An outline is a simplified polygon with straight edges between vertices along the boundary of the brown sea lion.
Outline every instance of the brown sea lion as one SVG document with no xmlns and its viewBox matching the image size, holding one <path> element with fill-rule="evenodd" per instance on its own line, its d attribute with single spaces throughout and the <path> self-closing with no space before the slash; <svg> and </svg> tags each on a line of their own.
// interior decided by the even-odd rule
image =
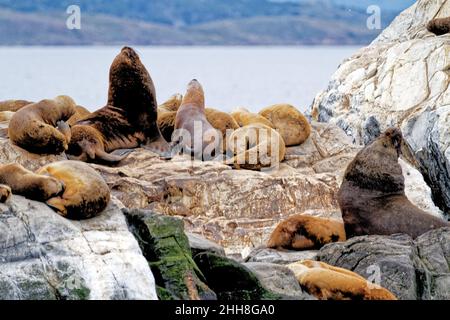
<svg viewBox="0 0 450 320">
<path fill-rule="evenodd" d="M 10 197 L 12 192 L 10 187 L 6 185 L 0 184 L 0 203 L 5 203 Z"/>
<path fill-rule="evenodd" d="M 275 249 L 298 250 L 317 250 L 329 243 L 336 242 L 345 241 L 346 239 L 344 226 L 342 222 L 321 218 L 303 215 L 294 215 L 279 224 L 272 233 L 266 247 Z"/>
<path fill-rule="evenodd" d="M 70 128 L 66 122 L 75 112 L 75 103 L 69 96 L 60 96 L 52 100 L 43 100 L 37 103 L 28 105 L 22 108 L 13 115 L 9 123 L 8 134 L 11 141 L 15 144 L 30 152 L 38 154 L 59 154 L 67 150 L 71 137 Z"/>
<path fill-rule="evenodd" d="M 286 266 L 294 273 L 302 288 L 310 294 L 321 300 L 397 300 L 397 297 L 388 290 L 376 284 L 371 283 L 359 275 L 348 270 L 331 266 L 321 262 L 307 260 L 295 263 Z"/>
<path fill-rule="evenodd" d="M 258 114 L 252 113 L 248 110 L 244 108 L 236 108 L 231 114 L 232 118 L 233 117 L 240 127 L 243 127 L 247 125 L 254 124 L 262 124 L 274 129 L 275 129 L 274 125 L 267 119 L 262 116 Z"/>
<path fill-rule="evenodd" d="M 302 144 L 307 140 L 311 133 L 311 126 L 305 116 L 293 106 L 288 104 L 278 104 L 263 109 L 258 113 L 271 122 L 276 130 L 279 132 L 287 146 L 294 146 Z"/>
<path fill-rule="evenodd" d="M 189 152 L 194 153 L 196 157 L 211 157 L 215 155 L 214 151 L 220 149 L 219 145 L 220 143 L 221 133 L 212 126 L 207 120 L 205 112 L 205 100 L 203 88 L 199 82 L 194 79 L 188 84 L 187 91 L 183 98 L 182 104 L 178 110 L 175 119 L 175 128 L 177 131 L 177 139 L 174 138 L 175 142 Z M 187 138 L 184 134 L 181 140 L 179 134 L 183 134 L 183 132 L 189 133 Z"/>
<path fill-rule="evenodd" d="M 168 100 L 158 107 L 158 114 L 159 112 L 159 111 L 164 112 L 174 112 L 178 111 L 179 107 L 180 107 L 183 99 L 183 96 L 180 94 L 176 94 L 172 96 Z"/>
<path fill-rule="evenodd" d="M 259 170 L 268 167 L 274 167 L 284 160 L 286 152 L 286 148 L 283 140 L 277 131 L 265 125 L 258 123 L 254 123 L 240 128 L 234 131 L 227 139 L 227 158 L 226 163 L 237 169 Z"/>
<path fill-rule="evenodd" d="M 135 51 L 128 47 L 124 47 L 113 62 L 110 69 L 108 102 L 106 106 L 76 123 L 72 128 L 72 139 L 67 152 L 72 159 L 90 162 L 113 164 L 120 162 L 126 155 L 114 155 L 110 153 L 119 149 L 131 149 L 143 146 L 158 153 L 167 155 L 170 149 L 169 145 L 162 136 L 157 124 L 157 107 L 155 89 L 149 73 L 141 62 L 139 57 Z"/>
<path fill-rule="evenodd" d="M 69 219 L 79 220 L 88 219 L 96 216 L 102 212 L 107 206 L 110 199 L 110 191 L 102 176 L 87 164 L 79 161 L 60 161 L 44 166 L 36 172 L 42 175 L 47 175 L 63 182 L 65 187 L 63 193 L 46 201 L 48 205 L 56 210 L 63 216 Z"/>
<path fill-rule="evenodd" d="M 447 18 L 438 18 L 430 21 L 427 26 L 427 30 L 433 33 L 438 36 L 446 34 L 450 32 L 450 17 L 445 17 Z"/>
<path fill-rule="evenodd" d="M 29 199 L 39 201 L 45 201 L 54 196 L 58 195 L 64 190 L 64 186 L 62 182 L 54 178 L 34 173 L 26 169 L 22 166 L 13 162 L 12 164 L 0 165 L 0 183 L 9 186 L 14 194 L 21 195 Z"/>
<path fill-rule="evenodd" d="M 0 112 L 7 111 L 15 112 L 28 105 L 34 103 L 29 101 L 23 100 L 7 100 L 5 101 L 1 101 L 0 104 Z"/>
<path fill-rule="evenodd" d="M 409 235 L 415 238 L 433 229 L 449 226 L 448 223 L 418 208 L 409 201 L 405 194 L 405 185 L 401 167 L 398 161 L 404 141 L 400 130 L 392 127 L 358 153 L 355 158 L 349 165 L 346 171 L 343 182 L 338 194 L 338 200 L 345 225 L 346 234 L 348 238 L 364 235 L 390 235 L 400 233 Z"/>
<path fill-rule="evenodd" d="M 76 110 L 75 114 L 69 118 L 70 119 L 66 122 L 71 126 L 72 126 L 77 122 L 87 117 L 91 114 L 91 112 L 85 108 L 81 106 L 77 105 L 75 108 Z"/>
</svg>

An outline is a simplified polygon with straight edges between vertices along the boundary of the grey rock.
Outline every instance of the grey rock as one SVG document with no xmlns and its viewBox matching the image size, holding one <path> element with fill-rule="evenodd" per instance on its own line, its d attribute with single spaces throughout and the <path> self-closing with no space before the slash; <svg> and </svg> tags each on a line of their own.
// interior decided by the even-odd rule
<svg viewBox="0 0 450 320">
<path fill-rule="evenodd" d="M 115 201 L 111 202 L 106 210 L 98 217 L 84 221 L 71 221 L 61 217 L 43 203 L 31 201 L 19 196 L 14 196 L 5 204 L 0 204 L 0 299 L 40 299 L 70 299 L 74 300 L 85 299 L 157 299 L 154 279 L 147 262 L 143 256 L 137 242 L 128 229 L 124 216 Z"/>
<path fill-rule="evenodd" d="M 210 252 L 223 256 L 225 256 L 225 252 L 224 248 L 219 245 L 196 234 L 192 233 L 186 233 L 186 234 L 188 238 L 190 247 L 191 247 L 192 255 L 194 256 L 197 254 L 205 252 Z"/>
<path fill-rule="evenodd" d="M 381 285 L 396 295 L 399 299 L 408 300 L 423 300 L 450 299 L 450 271 L 448 261 L 450 261 L 450 227 L 433 230 L 419 237 L 415 241 L 406 235 L 378 236 L 367 236 L 354 238 L 342 243 L 335 243 L 327 245 L 321 249 L 318 255 L 318 260 L 339 267 L 353 271 L 371 281 Z"/>
<path fill-rule="evenodd" d="M 274 264 L 279 264 L 284 265 L 304 260 L 316 260 L 317 255 L 318 251 L 310 250 L 312 251 L 279 251 L 274 249 L 264 248 L 257 248 L 252 251 L 246 259 L 247 262 L 267 263 Z"/>
<path fill-rule="evenodd" d="M 281 265 L 268 263 L 259 263 L 251 262 L 243 264 L 248 268 L 257 276 L 263 286 L 272 291 L 279 294 L 292 297 L 301 300 L 312 300 L 314 298 L 302 290 L 297 279 L 292 271 L 286 267 Z"/>
</svg>

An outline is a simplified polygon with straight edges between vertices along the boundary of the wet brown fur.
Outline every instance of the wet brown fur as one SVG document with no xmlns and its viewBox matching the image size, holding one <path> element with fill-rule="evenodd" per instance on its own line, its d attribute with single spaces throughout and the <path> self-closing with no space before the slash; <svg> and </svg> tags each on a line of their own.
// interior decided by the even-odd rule
<svg viewBox="0 0 450 320">
<path fill-rule="evenodd" d="M 13 163 L 13 164 L 0 165 L 0 183 L 9 186 L 14 194 L 21 195 L 29 199 L 39 201 L 45 201 L 52 197 L 61 193 L 64 189 L 63 183 L 54 178 L 43 175 L 40 175 L 26 169 L 21 165 Z"/>
<path fill-rule="evenodd" d="M 1 101 L 0 104 L 0 112 L 7 111 L 15 112 L 28 105 L 34 103 L 29 101 L 23 100 L 7 100 L 5 101 Z"/>
<path fill-rule="evenodd" d="M 378 285 L 370 283 L 365 279 L 357 274 L 345 269 L 334 267 L 321 262 L 306 260 L 288 265 L 288 268 L 292 270 L 303 289 L 310 294 L 321 300 L 397 300 L 397 297 L 388 290 Z"/>
<path fill-rule="evenodd" d="M 358 153 L 347 169 L 338 195 L 338 199 L 345 225 L 346 234 L 348 238 L 364 235 L 388 235 L 400 233 L 409 235 L 415 238 L 431 230 L 449 226 L 448 223 L 418 208 L 409 201 L 405 194 L 404 177 L 398 159 L 404 142 L 400 130 L 392 127 Z"/>
<path fill-rule="evenodd" d="M 267 247 L 275 249 L 296 250 L 315 250 L 319 249 L 328 243 L 345 241 L 346 237 L 343 223 L 338 221 L 327 219 L 303 215 L 294 215 L 279 224 L 272 233 L 267 245 Z"/>
<path fill-rule="evenodd" d="M 88 219 L 96 216 L 102 212 L 107 206 L 110 200 L 110 191 L 102 176 L 87 164 L 79 161 L 60 161 L 45 166 L 37 171 L 38 174 L 47 175 L 57 179 L 63 182 L 65 186 L 64 192 L 60 195 L 47 200 L 47 204 L 56 210 L 63 216 L 69 219 L 79 220 Z"/>
<path fill-rule="evenodd" d="M 435 19 L 429 22 L 427 26 L 427 30 L 433 33 L 438 36 L 446 34 L 450 32 L 450 17 L 445 17 L 447 18 L 441 18 Z"/>
<path fill-rule="evenodd" d="M 22 108 L 13 115 L 9 123 L 8 135 L 12 142 L 17 145 L 30 152 L 40 154 L 59 154 L 67 150 L 71 136 L 69 126 L 65 123 L 75 112 L 75 104 L 72 99 L 66 96 L 60 96 L 52 100 L 43 100 L 37 103 L 28 105 Z"/>
<path fill-rule="evenodd" d="M 293 106 L 286 104 L 278 104 L 266 108 L 260 111 L 259 114 L 271 122 L 276 130 L 279 132 L 285 142 L 286 146 L 294 146 L 302 144 L 307 140 L 311 133 L 311 127 L 306 117 Z"/>
<path fill-rule="evenodd" d="M 240 127 L 242 127 L 253 124 L 262 124 L 274 129 L 275 128 L 274 126 L 269 120 L 258 114 L 252 113 L 246 109 L 244 108 L 238 108 L 231 113 L 231 115 L 235 120 Z"/>
</svg>

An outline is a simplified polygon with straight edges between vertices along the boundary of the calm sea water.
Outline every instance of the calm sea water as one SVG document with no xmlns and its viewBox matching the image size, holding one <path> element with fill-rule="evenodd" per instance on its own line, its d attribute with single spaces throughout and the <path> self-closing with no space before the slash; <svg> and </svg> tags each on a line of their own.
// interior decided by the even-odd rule
<svg viewBox="0 0 450 320">
<path fill-rule="evenodd" d="M 158 102 L 161 103 L 174 93 L 184 93 L 187 83 L 194 78 L 198 79 L 204 86 L 208 106 L 226 111 L 230 111 L 237 107 L 246 107 L 254 111 L 275 103 L 290 103 L 302 110 L 306 110 L 317 93 L 326 87 L 331 76 L 341 62 L 358 49 L 353 47 L 170 47 L 137 47 L 142 60 L 150 72 L 156 87 Z M 35 101 L 63 94 L 70 95 L 79 104 L 95 111 L 106 104 L 109 66 L 120 48 L 116 47 L 3 47 L 0 50 L 0 69 L 2 74 L 0 82 L 0 100 L 13 99 L 24 99 Z"/>
</svg>

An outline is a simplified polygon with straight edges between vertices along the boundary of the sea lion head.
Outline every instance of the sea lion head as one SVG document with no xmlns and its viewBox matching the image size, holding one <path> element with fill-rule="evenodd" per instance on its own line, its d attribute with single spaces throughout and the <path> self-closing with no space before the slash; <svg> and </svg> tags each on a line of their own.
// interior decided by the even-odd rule
<svg viewBox="0 0 450 320">
<path fill-rule="evenodd" d="M 191 104 L 200 107 L 204 109 L 205 107 L 205 101 L 203 88 L 199 81 L 195 79 L 193 79 L 188 84 L 186 93 L 183 98 L 182 105 Z"/>
<path fill-rule="evenodd" d="M 138 54 L 131 47 L 124 47 L 114 60 L 110 68 L 110 81 L 108 100 L 108 105 L 120 108 L 132 112 L 131 108 L 135 109 L 137 114 L 141 110 L 154 110 L 156 115 L 156 104 L 155 89 L 149 73 L 141 61 Z"/>
<path fill-rule="evenodd" d="M 396 150 L 398 156 L 400 156 L 402 148 L 403 142 L 403 136 L 401 132 L 398 128 L 388 128 L 382 136 L 383 143 L 384 147 L 389 149 L 392 148 Z M 384 134 L 384 139 L 383 137 Z"/>
</svg>

